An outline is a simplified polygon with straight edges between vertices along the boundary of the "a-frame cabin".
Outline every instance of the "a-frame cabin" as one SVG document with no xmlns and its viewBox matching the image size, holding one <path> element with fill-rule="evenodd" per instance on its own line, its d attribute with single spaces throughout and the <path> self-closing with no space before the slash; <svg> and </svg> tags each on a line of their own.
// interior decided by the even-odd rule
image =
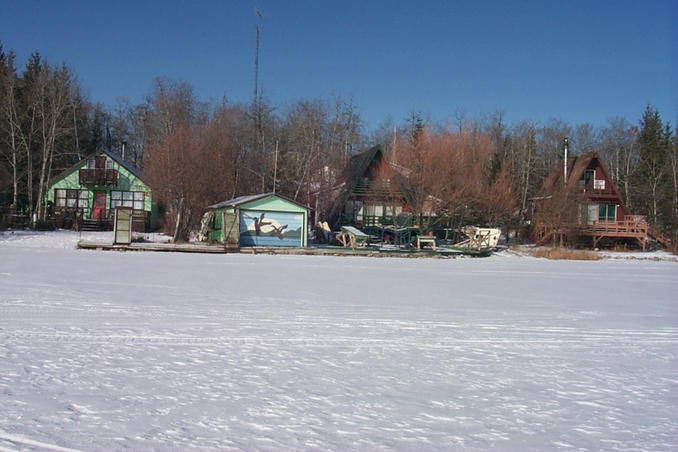
<svg viewBox="0 0 678 452">
<path fill-rule="evenodd" d="M 338 195 L 329 216 L 330 222 L 335 228 L 341 225 L 353 225 L 359 227 L 386 225 L 392 225 L 405 220 L 412 221 L 412 191 L 408 188 L 406 178 L 395 166 L 390 164 L 382 147 L 378 145 L 364 152 L 354 155 L 350 160 L 341 178 L 342 183 L 337 186 Z"/>
<path fill-rule="evenodd" d="M 567 162 L 561 161 L 545 180 L 540 195 L 535 204 L 535 237 L 537 244 L 544 244 L 553 239 L 555 234 L 566 234 L 571 237 L 590 237 L 593 247 L 597 247 L 602 239 L 610 241 L 637 240 L 644 250 L 648 235 L 654 235 L 661 243 L 663 239 L 650 231 L 645 217 L 631 214 L 616 186 L 609 175 L 599 155 L 594 151 L 570 158 Z M 550 217 L 548 210 L 555 204 L 547 202 L 555 196 L 561 196 L 566 192 L 569 203 L 577 203 L 576 209 L 577 215 L 576 221 L 558 228 L 543 219 Z"/>
</svg>

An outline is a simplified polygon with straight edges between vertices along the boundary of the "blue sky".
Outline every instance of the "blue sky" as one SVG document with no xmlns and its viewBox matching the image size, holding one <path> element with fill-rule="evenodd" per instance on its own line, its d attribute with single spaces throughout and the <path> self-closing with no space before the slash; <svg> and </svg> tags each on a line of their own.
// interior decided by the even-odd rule
<svg viewBox="0 0 678 452">
<path fill-rule="evenodd" d="M 602 126 L 610 116 L 621 116 L 636 124 L 649 101 L 673 125 L 678 119 L 678 1 L 430 1 L 256 1 L 222 2 L 194 1 L 118 2 L 66 1 L 0 1 L 0 39 L 6 50 L 13 48 L 21 65 L 35 49 L 52 62 L 65 62 L 78 77 L 91 99 L 112 107 L 119 96 L 138 104 L 150 91 L 153 78 L 160 75 L 190 83 L 201 101 L 218 100 L 224 96 L 236 102 L 250 102 L 253 90 L 254 7 L 261 10 L 260 86 L 271 103 L 283 109 L 299 98 L 328 98 L 333 95 L 352 97 L 369 129 L 389 117 L 399 124 L 414 110 L 437 121 L 453 120 L 460 111 L 473 118 L 502 109 L 511 124 L 527 118 L 542 124 L 555 117 L 574 124 L 586 122 Z"/>
</svg>

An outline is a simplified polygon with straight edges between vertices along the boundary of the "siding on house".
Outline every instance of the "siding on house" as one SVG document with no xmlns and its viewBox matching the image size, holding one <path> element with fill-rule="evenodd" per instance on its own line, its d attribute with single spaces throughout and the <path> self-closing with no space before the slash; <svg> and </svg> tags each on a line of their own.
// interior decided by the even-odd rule
<svg viewBox="0 0 678 452">
<path fill-rule="evenodd" d="M 140 171 L 130 165 L 123 163 L 120 158 L 112 154 L 101 151 L 87 157 L 59 175 L 51 181 L 46 200 L 53 203 L 56 209 L 64 209 L 70 206 L 59 206 L 56 197 L 57 190 L 79 190 L 86 193 L 86 207 L 82 209 L 83 218 L 93 218 L 93 213 L 95 192 L 106 192 L 105 207 L 105 214 L 107 218 L 111 217 L 111 192 L 126 192 L 119 195 L 128 196 L 127 192 L 143 193 L 143 211 L 148 218 L 150 228 L 154 229 L 157 225 L 159 210 L 157 204 L 153 202 L 152 191 L 149 185 L 142 180 Z M 99 158 L 105 158 L 108 165 L 105 169 L 117 172 L 116 181 L 105 185 L 81 183 L 80 170 L 88 170 L 88 161 Z"/>
</svg>

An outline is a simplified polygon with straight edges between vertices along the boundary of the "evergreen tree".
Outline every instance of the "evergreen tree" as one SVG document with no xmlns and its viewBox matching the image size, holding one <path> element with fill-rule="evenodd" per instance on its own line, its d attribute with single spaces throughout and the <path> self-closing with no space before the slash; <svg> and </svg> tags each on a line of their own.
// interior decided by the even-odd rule
<svg viewBox="0 0 678 452">
<path fill-rule="evenodd" d="M 639 147 L 639 172 L 637 191 L 638 201 L 637 205 L 648 215 L 652 226 L 662 229 L 670 228 L 671 218 L 671 203 L 672 185 L 670 176 L 671 172 L 671 150 L 673 135 L 669 124 L 664 125 L 659 112 L 648 104 L 640 122 Z"/>
<path fill-rule="evenodd" d="M 409 136 L 410 144 L 416 144 L 420 137 L 424 129 L 424 122 L 422 118 L 420 113 L 416 112 L 412 112 L 408 120 Z"/>
</svg>

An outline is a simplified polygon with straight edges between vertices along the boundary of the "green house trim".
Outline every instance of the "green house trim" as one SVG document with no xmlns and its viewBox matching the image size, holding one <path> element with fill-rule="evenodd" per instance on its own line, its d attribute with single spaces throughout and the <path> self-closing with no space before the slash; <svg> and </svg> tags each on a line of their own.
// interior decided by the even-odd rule
<svg viewBox="0 0 678 452">
<path fill-rule="evenodd" d="M 78 190 L 87 192 L 87 207 L 82 210 L 83 218 L 95 218 L 95 193 L 105 193 L 104 214 L 106 218 L 111 217 L 111 192 L 144 192 L 143 210 L 148 219 L 149 227 L 153 230 L 157 225 L 159 210 L 157 203 L 153 203 L 152 191 L 143 174 L 136 168 L 123 160 L 115 154 L 105 151 L 98 151 L 89 155 L 51 180 L 47 195 L 47 201 L 52 203 L 57 210 L 65 210 L 69 207 L 57 205 L 56 190 Z M 94 170 L 88 167 L 88 161 L 99 159 L 105 163 L 105 167 Z M 107 176 L 103 178 L 83 178 L 87 171 L 99 171 Z M 85 172 L 81 176 L 81 170 Z"/>
</svg>

